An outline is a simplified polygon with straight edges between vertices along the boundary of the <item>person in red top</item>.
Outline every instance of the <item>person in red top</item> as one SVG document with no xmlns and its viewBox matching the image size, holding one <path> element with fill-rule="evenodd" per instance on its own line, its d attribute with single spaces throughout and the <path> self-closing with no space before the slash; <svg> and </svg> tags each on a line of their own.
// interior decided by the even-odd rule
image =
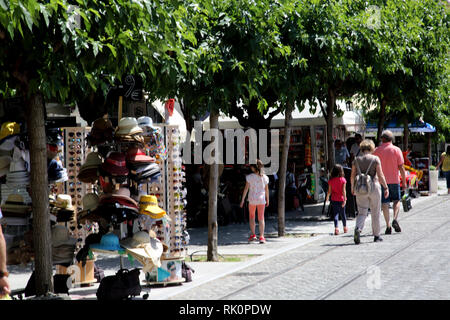
<svg viewBox="0 0 450 320">
<path fill-rule="evenodd" d="M 331 203 L 333 211 L 334 217 L 335 235 L 339 235 L 338 221 L 340 215 L 343 225 L 344 229 L 344 233 L 348 233 L 348 229 L 346 225 L 346 218 L 345 207 L 347 198 L 346 193 L 346 185 L 347 181 L 344 177 L 344 171 L 342 165 L 336 164 L 332 170 L 330 179 L 328 183 L 328 192 L 326 197 L 326 201 L 329 201 L 331 194 Z"/>
<path fill-rule="evenodd" d="M 399 213 L 401 196 L 400 185 L 399 170 L 401 175 L 403 191 L 406 191 L 406 175 L 404 167 L 404 159 L 401 149 L 393 145 L 394 136 L 391 131 L 387 130 L 382 132 L 381 138 L 382 144 L 372 153 L 380 158 L 382 170 L 388 185 L 389 193 L 388 197 L 384 197 L 384 189 L 382 185 L 382 209 L 386 224 L 386 229 L 385 234 L 391 234 L 392 232 L 390 221 L 389 203 L 393 201 L 393 217 L 392 226 L 396 232 L 402 232 L 397 220 Z"/>
</svg>

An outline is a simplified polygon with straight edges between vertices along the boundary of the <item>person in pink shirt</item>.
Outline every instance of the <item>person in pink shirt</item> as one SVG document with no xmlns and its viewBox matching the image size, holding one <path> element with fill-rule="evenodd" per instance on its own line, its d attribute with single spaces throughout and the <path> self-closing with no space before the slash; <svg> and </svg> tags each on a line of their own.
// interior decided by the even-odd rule
<svg viewBox="0 0 450 320">
<path fill-rule="evenodd" d="M 393 201 L 393 217 L 392 226 L 396 232 L 401 232 L 401 229 L 398 223 L 398 217 L 399 213 L 401 196 L 400 187 L 399 170 L 401 175 L 403 190 L 406 191 L 406 176 L 404 166 L 404 160 L 402 150 L 392 144 L 394 137 L 392 131 L 386 130 L 382 132 L 381 138 L 382 144 L 376 148 L 373 154 L 380 158 L 382 170 L 388 185 L 389 193 L 389 197 L 384 197 L 384 189 L 382 185 L 382 209 L 386 224 L 386 229 L 385 234 L 391 234 L 392 230 L 390 220 L 389 203 Z"/>
<path fill-rule="evenodd" d="M 343 225 L 344 233 L 348 233 L 348 229 L 346 225 L 346 218 L 345 207 L 347 198 L 346 193 L 346 185 L 347 181 L 344 177 L 344 173 L 343 168 L 340 164 L 336 164 L 333 168 L 331 172 L 331 176 L 328 182 L 328 192 L 326 198 L 327 202 L 330 198 L 331 194 L 331 203 L 333 211 L 334 217 L 335 235 L 339 235 L 338 221 L 340 215 Z"/>
</svg>

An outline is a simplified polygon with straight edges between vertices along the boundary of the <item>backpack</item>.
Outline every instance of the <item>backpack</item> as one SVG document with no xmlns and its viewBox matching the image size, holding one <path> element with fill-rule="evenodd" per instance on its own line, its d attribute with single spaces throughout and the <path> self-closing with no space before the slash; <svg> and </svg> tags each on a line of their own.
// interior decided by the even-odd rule
<svg viewBox="0 0 450 320">
<path fill-rule="evenodd" d="M 354 185 L 354 190 L 356 195 L 366 195 L 372 192 L 373 186 L 373 180 L 371 176 L 368 173 L 371 167 L 373 162 L 376 159 L 372 159 L 365 173 L 362 173 L 359 166 L 358 162 L 356 157 L 355 161 L 355 165 L 357 170 L 357 174 L 355 178 Z"/>
<path fill-rule="evenodd" d="M 192 273 L 193 273 L 196 271 L 193 269 L 183 261 L 182 264 L 182 277 L 185 278 L 185 282 L 191 282 L 192 280 Z"/>
<path fill-rule="evenodd" d="M 125 300 L 129 299 L 134 296 L 140 296 L 142 288 L 140 284 L 139 277 L 140 269 L 136 268 L 130 271 L 126 269 L 121 269 L 114 275 L 104 277 L 101 281 L 98 289 L 96 295 L 98 300 Z"/>
</svg>

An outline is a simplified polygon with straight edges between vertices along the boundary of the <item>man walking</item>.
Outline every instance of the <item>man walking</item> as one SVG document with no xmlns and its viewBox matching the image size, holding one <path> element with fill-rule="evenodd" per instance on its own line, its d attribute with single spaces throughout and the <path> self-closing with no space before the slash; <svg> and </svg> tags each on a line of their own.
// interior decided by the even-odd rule
<svg viewBox="0 0 450 320">
<path fill-rule="evenodd" d="M 382 132 L 381 138 L 382 144 L 376 148 L 373 154 L 380 158 L 382 170 L 388 185 L 389 193 L 388 198 L 384 197 L 384 189 L 382 186 L 382 209 L 387 228 L 386 229 L 385 234 L 391 234 L 392 230 L 390 222 L 389 204 L 393 201 L 393 217 L 392 226 L 396 232 L 401 232 L 401 229 L 397 221 L 400 207 L 400 202 L 401 196 L 400 187 L 399 170 L 401 175 L 403 190 L 406 190 L 406 177 L 405 170 L 403 166 L 404 162 L 403 155 L 400 149 L 392 144 L 394 137 L 392 131 L 386 130 Z"/>
</svg>

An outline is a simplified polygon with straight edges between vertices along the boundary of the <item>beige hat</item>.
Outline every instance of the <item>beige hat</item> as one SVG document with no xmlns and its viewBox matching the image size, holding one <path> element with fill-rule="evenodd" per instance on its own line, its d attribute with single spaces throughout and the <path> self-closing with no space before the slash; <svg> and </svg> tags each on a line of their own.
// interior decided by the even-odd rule
<svg viewBox="0 0 450 320">
<path fill-rule="evenodd" d="M 132 135 L 138 133 L 142 133 L 143 131 L 141 127 L 139 127 L 137 120 L 133 117 L 124 117 L 119 120 L 118 126 L 116 130 L 115 135 Z"/>
<path fill-rule="evenodd" d="M 163 245 L 159 239 L 150 237 L 148 232 L 142 231 L 135 233 L 131 239 L 126 239 L 121 242 L 121 246 L 126 248 L 127 253 L 134 257 L 137 260 L 144 266 L 143 271 L 146 272 L 151 271 L 155 266 L 160 268 L 161 264 L 160 258 L 164 250 Z"/>
<path fill-rule="evenodd" d="M 78 213 L 78 217 L 81 218 L 81 216 L 85 213 L 91 212 L 98 208 L 99 202 L 99 197 L 97 194 L 93 193 L 89 193 L 85 195 L 82 200 L 83 206 L 83 210 L 79 212 Z"/>
<path fill-rule="evenodd" d="M 97 168 L 100 166 L 101 166 L 102 162 L 103 162 L 98 152 L 90 152 L 86 157 L 86 159 L 82 166 L 81 165 L 80 171 L 82 171 L 86 169 Z"/>
<path fill-rule="evenodd" d="M 25 213 L 29 212 L 31 209 L 31 207 L 25 204 L 22 195 L 18 194 L 10 194 L 5 202 L 5 204 L 1 205 L 1 209 L 6 212 Z"/>
</svg>

